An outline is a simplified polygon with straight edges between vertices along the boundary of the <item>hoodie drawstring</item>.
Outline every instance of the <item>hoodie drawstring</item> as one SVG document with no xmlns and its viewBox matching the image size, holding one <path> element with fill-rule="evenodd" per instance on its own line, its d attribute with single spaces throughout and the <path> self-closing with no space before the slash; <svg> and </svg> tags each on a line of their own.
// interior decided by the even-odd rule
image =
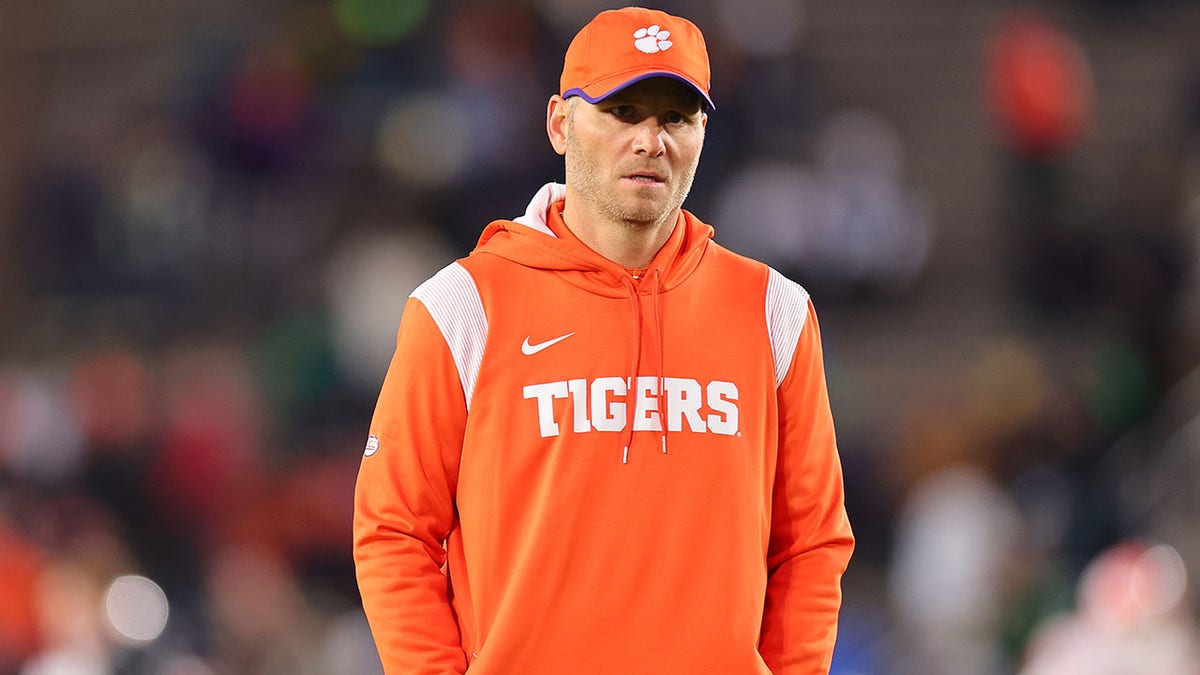
<svg viewBox="0 0 1200 675">
<path fill-rule="evenodd" d="M 631 371 L 627 381 L 627 416 L 623 446 L 622 464 L 628 464 L 629 449 L 632 443 L 635 417 L 637 413 L 637 381 L 641 363 L 642 317 L 637 284 L 630 277 L 625 277 L 626 284 L 631 294 L 631 298 L 635 328 L 635 348 Z M 664 343 L 659 298 L 661 283 L 661 275 L 658 268 L 653 268 L 643 280 L 652 284 L 651 299 L 658 350 L 656 362 L 656 379 L 658 387 L 661 446 L 664 455 L 667 451 L 667 440 L 663 361 L 664 355 Z"/>
<path fill-rule="evenodd" d="M 664 350 L 664 341 L 659 301 L 659 294 L 661 286 L 661 276 L 657 267 L 650 272 L 654 276 L 652 290 L 652 306 L 655 323 L 655 331 L 658 342 L 657 367 L 657 376 L 659 403 L 660 426 L 662 453 L 667 454 L 667 436 L 666 399 L 664 386 L 665 380 L 663 372 Z"/>
<path fill-rule="evenodd" d="M 623 278 L 630 292 L 635 330 L 635 349 L 630 374 L 626 380 L 627 387 L 626 394 L 626 415 L 625 434 L 623 442 L 623 449 L 622 464 L 628 464 L 629 448 L 632 442 L 634 419 L 636 412 L 636 396 L 635 391 L 637 374 L 640 368 L 642 330 L 641 329 L 641 313 L 637 285 L 632 279 L 627 276 Z"/>
</svg>

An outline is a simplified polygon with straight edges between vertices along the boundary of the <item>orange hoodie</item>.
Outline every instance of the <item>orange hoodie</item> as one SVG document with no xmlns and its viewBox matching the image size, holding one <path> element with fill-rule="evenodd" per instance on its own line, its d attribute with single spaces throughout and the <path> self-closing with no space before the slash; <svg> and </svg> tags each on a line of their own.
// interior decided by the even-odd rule
<svg viewBox="0 0 1200 675">
<path fill-rule="evenodd" d="M 413 292 L 404 310 L 394 357 L 381 390 L 355 492 L 354 551 L 362 600 L 387 673 L 547 674 L 738 674 L 827 673 L 836 633 L 841 578 L 853 548 L 827 394 L 817 322 L 805 290 L 761 263 L 738 256 L 711 241 L 713 229 L 685 211 L 667 243 L 638 278 L 584 246 L 561 222 L 563 186 L 544 186 L 521 219 L 491 222 L 471 255 L 448 266 Z"/>
</svg>

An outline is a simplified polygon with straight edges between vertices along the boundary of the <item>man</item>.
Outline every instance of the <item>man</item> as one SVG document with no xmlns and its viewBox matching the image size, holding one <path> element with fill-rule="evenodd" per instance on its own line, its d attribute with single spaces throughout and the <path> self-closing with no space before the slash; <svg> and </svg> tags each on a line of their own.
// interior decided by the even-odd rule
<svg viewBox="0 0 1200 675">
<path fill-rule="evenodd" d="M 681 208 L 696 169 L 710 109 L 708 56 L 702 34 L 691 22 L 656 11 L 629 8 L 602 13 L 581 30 L 567 51 L 559 93 L 548 100 L 547 129 L 552 147 L 565 157 L 566 183 L 543 186 L 521 218 L 490 223 L 472 255 L 448 266 L 413 292 L 402 316 L 395 354 L 379 398 L 356 489 L 355 556 L 363 603 L 388 673 L 559 674 L 744 674 L 828 672 L 836 630 L 841 578 L 852 549 L 815 315 L 804 290 L 764 265 L 733 254 L 710 240 L 714 230 Z"/>
</svg>

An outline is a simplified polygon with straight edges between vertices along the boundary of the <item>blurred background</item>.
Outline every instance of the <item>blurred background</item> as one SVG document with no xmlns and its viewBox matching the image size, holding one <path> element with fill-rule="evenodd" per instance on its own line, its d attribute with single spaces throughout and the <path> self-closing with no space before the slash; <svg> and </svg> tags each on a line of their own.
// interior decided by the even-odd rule
<svg viewBox="0 0 1200 675">
<path fill-rule="evenodd" d="M 489 219 L 519 215 L 536 189 L 563 172 L 544 135 L 544 112 L 571 35 L 606 3 L 578 0 L 512 2 L 403 0 L 0 0 L 0 674 L 173 674 L 380 673 L 356 591 L 350 554 L 351 495 L 362 447 L 405 297 L 422 279 L 468 251 Z M 651 5 L 689 16 L 707 32 L 717 108 L 688 208 L 716 227 L 718 242 L 771 263 L 809 288 L 820 312 L 852 521 L 860 543 L 847 575 L 835 674 L 1199 674 L 1194 584 L 1200 571 L 1200 346 L 1200 7 L 1166 0 L 1080 0 L 1021 4 L 980 0 L 681 0 Z"/>
</svg>

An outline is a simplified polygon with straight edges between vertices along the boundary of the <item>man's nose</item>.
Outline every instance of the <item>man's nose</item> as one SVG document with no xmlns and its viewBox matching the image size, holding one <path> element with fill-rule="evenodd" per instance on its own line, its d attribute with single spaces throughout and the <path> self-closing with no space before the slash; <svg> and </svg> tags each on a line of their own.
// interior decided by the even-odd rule
<svg viewBox="0 0 1200 675">
<path fill-rule="evenodd" d="M 637 154 L 645 154 L 652 157 L 661 156 L 665 151 L 665 144 L 663 136 L 665 129 L 654 117 L 648 117 L 637 125 L 634 143 L 634 149 Z"/>
</svg>

